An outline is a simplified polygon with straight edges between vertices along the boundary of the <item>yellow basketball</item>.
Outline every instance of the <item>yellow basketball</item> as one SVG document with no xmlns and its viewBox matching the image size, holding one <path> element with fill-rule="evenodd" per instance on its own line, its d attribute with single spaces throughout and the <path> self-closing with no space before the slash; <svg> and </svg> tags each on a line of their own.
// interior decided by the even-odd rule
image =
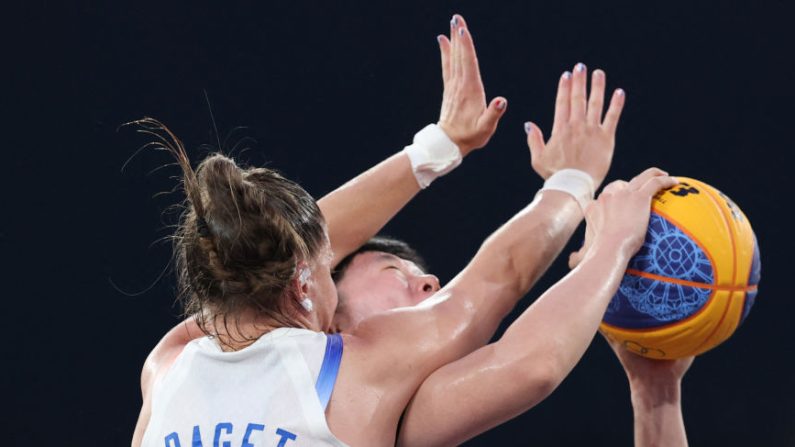
<svg viewBox="0 0 795 447">
<path fill-rule="evenodd" d="M 698 180 L 679 177 L 680 184 L 656 195 L 652 203 L 649 227 L 643 246 L 630 262 L 618 291 L 609 305 L 600 329 L 608 338 L 618 341 L 630 350 L 646 357 L 672 359 L 701 354 L 728 339 L 747 316 L 755 300 L 761 272 L 760 255 L 755 235 L 747 218 L 736 204 L 720 191 Z"/>
</svg>

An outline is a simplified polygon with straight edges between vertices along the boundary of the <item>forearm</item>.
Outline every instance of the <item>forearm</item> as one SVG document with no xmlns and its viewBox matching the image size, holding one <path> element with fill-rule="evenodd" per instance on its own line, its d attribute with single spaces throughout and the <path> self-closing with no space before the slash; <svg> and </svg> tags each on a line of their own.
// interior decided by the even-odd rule
<svg viewBox="0 0 795 447">
<path fill-rule="evenodd" d="M 499 324 L 549 267 L 566 244 L 582 219 L 582 213 L 577 203 L 570 195 L 557 191 L 544 191 L 534 201 L 505 224 L 486 240 L 468 266 L 448 284 L 452 288 L 460 287 L 468 291 L 464 296 L 472 301 L 464 304 L 477 313 L 477 326 L 472 328 L 479 334 L 475 338 L 478 346 L 485 344 L 492 336 Z"/>
<path fill-rule="evenodd" d="M 617 288 L 628 258 L 619 254 L 621 250 L 605 245 L 594 251 L 573 271 L 545 293 L 513 323 L 501 339 L 435 371 L 420 387 L 406 413 L 400 437 L 400 446 L 451 445 L 463 442 L 526 411 L 548 396 L 559 384 L 583 354 L 595 334 L 607 304 Z"/>
<path fill-rule="evenodd" d="M 683 447 L 688 446 L 681 407 L 681 385 L 679 381 L 671 381 L 662 384 L 651 385 L 647 384 L 631 384 L 632 403 L 634 416 L 634 435 L 636 447 L 651 447 L 655 446 L 676 447 Z"/>
<path fill-rule="evenodd" d="M 379 232 L 385 224 L 421 190 L 413 174 L 408 157 L 403 152 L 399 152 L 366 171 L 320 199 L 318 203 L 328 226 L 329 236 L 334 254 L 334 265 Z"/>
<path fill-rule="evenodd" d="M 549 289 L 508 328 L 498 344 L 503 357 L 517 359 L 516 368 L 528 368 L 532 373 L 537 362 L 544 362 L 551 381 L 556 387 L 573 368 L 587 349 L 596 333 L 607 306 L 617 290 L 629 260 L 628 250 L 617 241 L 597 241 L 580 264 L 559 282 Z"/>
</svg>

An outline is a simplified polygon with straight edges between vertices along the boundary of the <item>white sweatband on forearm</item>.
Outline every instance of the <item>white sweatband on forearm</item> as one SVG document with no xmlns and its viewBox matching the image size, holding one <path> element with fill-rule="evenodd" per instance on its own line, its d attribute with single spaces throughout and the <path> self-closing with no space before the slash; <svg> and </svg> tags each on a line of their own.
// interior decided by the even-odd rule
<svg viewBox="0 0 795 447">
<path fill-rule="evenodd" d="M 433 180 L 451 171 L 461 163 L 463 157 L 458 147 L 437 124 L 430 124 L 414 135 L 413 144 L 405 147 L 404 151 L 409 157 L 413 173 L 419 185 L 423 189 L 430 185 Z"/>
<path fill-rule="evenodd" d="M 555 173 L 546 180 L 543 187 L 538 191 L 537 195 L 546 190 L 555 190 L 564 192 L 570 194 L 578 203 L 584 214 L 587 205 L 593 200 L 595 191 L 594 182 L 591 176 L 586 172 L 576 169 L 562 169 Z"/>
</svg>

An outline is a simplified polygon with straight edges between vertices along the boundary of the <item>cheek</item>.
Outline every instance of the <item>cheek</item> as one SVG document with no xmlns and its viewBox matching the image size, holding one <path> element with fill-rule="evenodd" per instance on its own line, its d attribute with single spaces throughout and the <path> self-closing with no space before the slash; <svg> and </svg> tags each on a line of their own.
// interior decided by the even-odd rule
<svg viewBox="0 0 795 447">
<path fill-rule="evenodd" d="M 380 309 L 385 310 L 400 307 L 410 306 L 414 304 L 408 285 L 408 282 L 403 278 L 396 276 L 389 276 L 377 282 L 371 290 Z"/>
</svg>

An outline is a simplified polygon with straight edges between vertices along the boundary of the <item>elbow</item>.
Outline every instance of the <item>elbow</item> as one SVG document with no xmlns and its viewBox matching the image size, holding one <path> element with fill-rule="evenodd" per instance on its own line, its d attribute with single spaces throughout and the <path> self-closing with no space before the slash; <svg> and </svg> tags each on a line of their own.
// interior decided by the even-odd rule
<svg viewBox="0 0 795 447">
<path fill-rule="evenodd" d="M 539 401 L 545 399 L 555 391 L 562 382 L 565 376 L 557 366 L 556 364 L 547 364 L 540 368 L 536 373 L 536 378 L 535 380 L 538 391 L 540 397 Z"/>
<path fill-rule="evenodd" d="M 554 357 L 541 354 L 536 351 L 514 356 L 504 364 L 507 375 L 504 379 L 511 384 L 511 395 L 520 405 L 522 412 L 528 410 L 541 402 L 554 392 L 557 387 L 561 384 L 566 374 Z"/>
</svg>

